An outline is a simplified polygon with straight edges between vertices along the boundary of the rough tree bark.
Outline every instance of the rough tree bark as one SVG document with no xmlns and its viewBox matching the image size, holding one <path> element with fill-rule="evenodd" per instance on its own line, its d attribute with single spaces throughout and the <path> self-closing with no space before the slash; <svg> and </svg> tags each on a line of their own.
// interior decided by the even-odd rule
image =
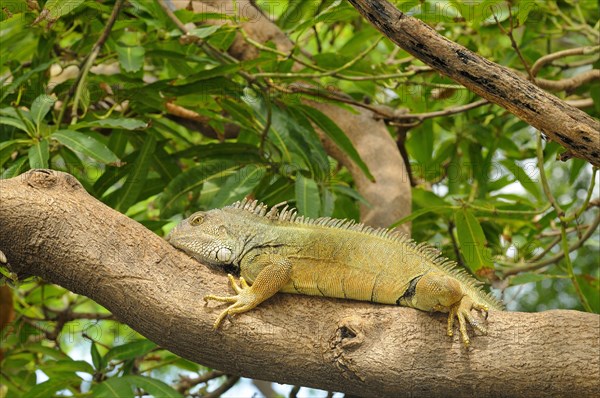
<svg viewBox="0 0 600 398">
<path fill-rule="evenodd" d="M 50 170 L 34 170 L 12 179 L 0 181 L 0 250 L 5 253 L 11 270 L 21 276 L 34 275 L 89 297 L 107 308 L 119 319 L 163 347 L 188 359 L 238 375 L 366 396 L 596 396 L 600 391 L 600 316 L 593 314 L 561 310 L 533 313 L 490 312 L 489 335 L 473 337 L 471 350 L 466 351 L 458 337 L 450 338 L 445 335 L 446 316 L 432 315 L 406 308 L 323 298 L 279 294 L 248 313 L 239 316 L 216 332 L 212 330 L 212 323 L 222 307 L 204 307 L 202 298 L 206 293 L 228 294 L 226 278 L 191 259 L 139 224 L 91 197 L 71 175 Z"/>
<path fill-rule="evenodd" d="M 508 69 L 484 58 L 442 36 L 424 22 L 403 13 L 386 0 L 348 0 L 352 5 L 371 23 L 387 37 L 399 46 L 422 61 L 461 84 L 482 97 L 508 110 L 513 114 L 544 133 L 551 139 L 568 149 L 570 155 L 585 159 L 596 166 L 600 166 L 600 123 L 582 111 L 569 105 L 555 96 L 550 94 Z"/>
</svg>

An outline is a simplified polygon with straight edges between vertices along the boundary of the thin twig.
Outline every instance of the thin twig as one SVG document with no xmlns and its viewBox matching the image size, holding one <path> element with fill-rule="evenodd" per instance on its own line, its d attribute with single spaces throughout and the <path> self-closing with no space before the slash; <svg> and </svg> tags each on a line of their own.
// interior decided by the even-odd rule
<svg viewBox="0 0 600 398">
<path fill-rule="evenodd" d="M 548 253 L 549 253 L 556 244 L 560 243 L 561 239 L 560 234 L 560 230 L 559 232 L 559 236 L 555 237 L 555 239 L 546 246 L 541 252 L 530 259 L 529 262 L 532 263 L 537 261 L 541 259 Z"/>
<path fill-rule="evenodd" d="M 298 392 L 300 391 L 301 387 L 302 386 L 293 386 L 293 387 L 290 391 L 288 395 L 288 398 L 297 398 Z"/>
<path fill-rule="evenodd" d="M 578 24 L 576 23 L 556 5 L 556 2 L 548 2 L 552 6 L 548 9 L 551 11 L 554 11 L 554 15 L 560 16 L 568 25 L 565 29 L 582 34 L 592 42 L 598 42 L 600 35 L 597 30 L 587 24 Z M 558 27 L 565 28 L 559 24 Z"/>
<path fill-rule="evenodd" d="M 516 210 L 498 209 L 494 207 L 488 208 L 475 205 L 471 204 L 466 204 L 470 208 L 477 211 L 486 212 L 490 212 L 495 215 L 501 214 L 508 215 L 518 215 L 522 216 L 531 215 L 531 216 L 540 214 L 546 212 L 550 208 L 550 204 L 544 206 L 540 209 L 528 210 Z"/>
<path fill-rule="evenodd" d="M 585 47 L 581 47 L 564 50 L 548 54 L 539 58 L 533 65 L 531 68 L 531 74 L 535 77 L 542 67 L 548 64 L 557 59 L 577 55 L 584 55 L 596 53 L 600 51 L 600 46 L 587 46 Z"/>
<path fill-rule="evenodd" d="M 239 376 L 228 376 L 227 378 L 218 388 L 211 392 L 204 395 L 203 394 L 203 398 L 217 398 L 234 386 L 240 378 Z"/>
<path fill-rule="evenodd" d="M 325 71 L 321 73 L 275 73 L 257 73 L 252 76 L 256 77 L 285 77 L 308 78 L 318 78 L 330 76 L 337 76 L 338 73 L 351 67 L 362 59 L 376 47 L 383 38 L 384 37 L 380 37 L 370 46 L 369 46 L 355 57 L 346 63 L 341 66 L 337 68 Z"/>
<path fill-rule="evenodd" d="M 265 142 L 271 126 L 272 120 L 272 106 L 270 98 L 267 91 L 264 96 L 267 110 L 266 120 L 265 124 L 261 133 L 260 140 L 259 153 L 263 156 Z"/>
<path fill-rule="evenodd" d="M 571 91 L 583 85 L 596 80 L 600 80 L 600 69 L 591 69 L 571 77 L 558 80 L 553 80 L 537 78 L 535 80 L 536 85 L 546 90 L 553 91 Z"/>
<path fill-rule="evenodd" d="M 380 40 L 378 40 L 372 45 L 352 60 L 338 68 L 331 70 L 326 69 L 312 63 L 307 62 L 296 56 L 291 52 L 287 53 L 264 45 L 249 37 L 247 33 L 242 28 L 241 33 L 247 43 L 251 44 L 260 50 L 276 54 L 286 59 L 291 59 L 300 64 L 306 67 L 320 72 L 321 73 L 267 72 L 253 74 L 254 77 L 267 77 L 290 78 L 318 78 L 332 76 L 342 80 L 354 81 L 383 80 L 412 76 L 424 70 L 413 70 L 402 72 L 376 75 L 358 76 L 352 76 L 341 74 L 340 72 L 350 67 L 365 56 L 369 52 L 378 44 Z M 433 69 L 427 67 L 428 71 Z"/>
<path fill-rule="evenodd" d="M 578 210 L 576 210 L 572 216 L 565 217 L 565 222 L 569 222 L 578 219 L 588 207 L 591 199 L 594 192 L 596 176 L 598 171 L 598 167 L 593 167 L 593 170 L 589 187 L 587 192 L 586 197 L 583 203 Z"/>
<path fill-rule="evenodd" d="M 453 221 L 449 221 L 448 224 L 448 234 L 451 240 L 453 248 L 455 253 L 456 261 L 460 266 L 461 267 L 465 267 L 464 261 L 459 248 L 459 245 L 454 234 L 454 232 L 455 226 Z"/>
<path fill-rule="evenodd" d="M 540 180 L 545 194 L 552 206 L 556 211 L 558 217 L 560 218 L 564 216 L 564 212 L 554 197 L 552 193 L 545 173 L 544 164 L 544 159 L 542 145 L 542 139 L 541 132 L 537 131 L 537 139 L 536 152 L 540 176 Z"/>
<path fill-rule="evenodd" d="M 594 106 L 594 102 L 593 98 L 584 98 L 580 99 L 566 100 L 565 102 L 569 105 L 579 109 L 588 108 Z"/>
<path fill-rule="evenodd" d="M 504 28 L 497 18 L 494 12 L 493 16 L 500 30 L 509 37 L 510 41 L 511 41 L 511 45 L 517 54 L 527 72 L 530 81 L 535 81 L 535 77 L 534 77 L 528 64 L 520 50 L 518 44 L 517 44 L 513 34 L 514 26 L 514 20 L 512 15 L 511 6 L 512 5 L 508 4 L 508 8 L 510 27 L 508 31 Z"/>
<path fill-rule="evenodd" d="M 389 120 L 395 121 L 398 120 L 408 120 L 415 119 L 421 122 L 427 119 L 432 118 L 451 115 L 467 111 L 484 105 L 489 103 L 489 101 L 485 99 L 482 99 L 475 102 L 463 105 L 456 107 L 448 108 L 443 110 L 425 113 L 415 114 L 407 114 L 395 116 Z"/>
<path fill-rule="evenodd" d="M 503 273 L 505 277 L 508 276 L 517 274 L 522 272 L 533 271 L 558 262 L 566 255 L 564 250 L 549 259 L 543 261 L 532 263 L 528 263 L 518 267 L 511 268 Z M 600 224 L 600 212 L 581 238 L 567 249 L 569 253 L 581 247 L 592 235 L 596 230 Z M 507 263 L 498 262 L 504 265 Z"/>
<path fill-rule="evenodd" d="M 224 376 L 225 374 L 224 372 L 217 370 L 213 370 L 204 373 L 196 377 L 192 378 L 185 376 L 180 376 L 180 380 L 176 385 L 175 389 L 182 394 L 188 393 L 190 389 L 196 386 L 207 382 L 213 379 Z"/>
<path fill-rule="evenodd" d="M 80 66 L 78 75 L 70 89 L 63 103 L 63 107 L 60 112 L 58 119 L 58 124 L 61 124 L 69 99 L 75 94 L 71 111 L 71 115 L 72 119 L 71 124 L 76 123 L 78 116 L 77 111 L 79 102 L 80 102 L 86 78 L 98 55 L 101 49 L 108 38 L 125 0 L 116 0 L 114 7 L 104 29 L 95 44 L 94 44 L 90 53 Z"/>
<path fill-rule="evenodd" d="M 567 272 L 572 282 L 576 292 L 584 308 L 588 312 L 593 312 L 589 303 L 587 299 L 581 290 L 578 280 L 574 272 L 572 262 L 569 255 L 570 249 L 568 245 L 566 230 L 566 224 L 563 220 L 561 223 L 561 240 L 563 251 L 565 254 L 564 258 L 567 268 Z"/>
</svg>

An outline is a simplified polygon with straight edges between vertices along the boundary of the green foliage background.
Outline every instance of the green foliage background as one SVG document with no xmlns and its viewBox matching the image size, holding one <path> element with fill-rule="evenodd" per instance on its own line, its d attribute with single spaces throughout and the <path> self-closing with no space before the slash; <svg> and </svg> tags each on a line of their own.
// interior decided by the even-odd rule
<svg viewBox="0 0 600 398">
<path fill-rule="evenodd" d="M 309 94 L 289 93 L 292 82 L 315 85 L 322 97 L 334 87 L 356 101 L 405 108 L 415 115 L 475 102 L 475 96 L 397 49 L 343 1 L 297 2 L 257 2 L 297 44 L 292 54 L 308 64 L 303 70 L 293 70 L 294 59 L 280 55 L 270 42 L 260 47 L 257 59 L 240 63 L 225 53 L 240 30 L 239 20 L 220 14 L 196 14 L 183 10 L 175 12 L 180 21 L 197 23 L 191 34 L 204 40 L 202 46 L 185 39 L 156 1 L 127 0 L 100 51 L 87 70 L 85 63 L 106 26 L 115 1 L 3 1 L 0 25 L 0 177 L 12 178 L 31 168 L 50 168 L 73 173 L 92 195 L 161 235 L 193 211 L 223 206 L 250 195 L 271 205 L 287 200 L 306 215 L 357 219 L 360 197 L 347 170 L 326 154 L 314 129 L 317 125 L 369 176 L 369 171 L 342 130 L 324 114 L 300 101 Z M 597 173 L 580 158 L 561 163 L 555 157 L 565 150 L 554 143 L 536 139 L 536 131 L 501 108 L 487 104 L 466 112 L 426 120 L 409 128 L 406 144 L 413 180 L 413 215 L 399 222 L 411 221 L 414 240 L 431 242 L 474 274 L 485 277 L 504 297 L 509 309 L 536 311 L 552 308 L 568 308 L 599 312 Z M 155 396 L 177 396 L 203 393 L 216 387 L 202 382 L 186 388 L 180 375 L 192 378 L 207 374 L 207 369 L 161 349 L 113 319 L 107 311 L 90 300 L 36 279 L 13 283 L 7 270 L 2 270 L 12 288 L 15 319 L 2 333 L 1 397 L 46 397 L 58 392 L 80 396 L 135 396 L 144 391 Z M 528 66 L 546 54 L 570 48 L 593 46 L 587 54 L 557 60 L 543 68 L 538 76 L 555 81 L 598 66 L 598 7 L 596 1 L 511 1 L 489 1 L 475 2 L 396 2 L 397 6 L 435 27 L 443 35 L 496 62 L 525 73 L 525 67 L 512 46 L 510 33 Z M 585 111 L 598 118 L 600 108 L 598 80 L 556 95 L 564 99 L 594 99 Z M 167 103 L 196 112 L 199 128 L 193 128 L 166 114 Z M 551 193 L 566 214 L 560 218 L 541 182 L 540 165 L 545 171 Z M 208 18 L 229 20 L 229 25 L 215 26 L 203 24 Z M 400 133 L 390 123 L 390 135 Z"/>
</svg>

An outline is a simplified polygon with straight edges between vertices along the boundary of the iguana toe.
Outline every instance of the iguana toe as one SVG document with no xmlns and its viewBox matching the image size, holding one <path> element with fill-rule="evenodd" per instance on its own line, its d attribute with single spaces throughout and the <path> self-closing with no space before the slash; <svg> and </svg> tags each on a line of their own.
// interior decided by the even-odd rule
<svg viewBox="0 0 600 398">
<path fill-rule="evenodd" d="M 261 302 L 253 291 L 252 287 L 247 284 L 244 278 L 240 278 L 240 285 L 238 285 L 233 276 L 229 274 L 228 276 L 232 287 L 237 294 L 233 296 L 222 296 L 208 295 L 203 298 L 206 303 L 210 300 L 228 303 L 233 303 L 228 307 L 222 311 L 212 327 L 216 330 L 228 315 L 233 315 L 248 311 L 253 308 Z"/>
</svg>

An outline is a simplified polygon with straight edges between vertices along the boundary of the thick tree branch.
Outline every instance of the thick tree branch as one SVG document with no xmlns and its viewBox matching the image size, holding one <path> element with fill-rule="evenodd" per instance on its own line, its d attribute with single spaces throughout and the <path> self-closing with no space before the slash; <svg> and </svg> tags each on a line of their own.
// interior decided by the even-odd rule
<svg viewBox="0 0 600 398">
<path fill-rule="evenodd" d="M 385 0 L 349 0 L 352 5 L 370 22 L 387 37 L 403 49 L 484 98 L 503 107 L 532 126 L 542 131 L 546 136 L 562 145 L 576 156 L 587 160 L 594 165 L 600 166 L 600 123 L 582 111 L 569 105 L 506 68 L 494 63 L 451 41 L 437 33 L 434 29 L 421 21 L 403 13 Z"/>
<path fill-rule="evenodd" d="M 467 352 L 458 339 L 445 336 L 446 317 L 399 307 L 295 295 L 279 294 L 215 332 L 211 326 L 221 308 L 202 306 L 202 296 L 208 293 L 225 294 L 228 290 L 225 277 L 194 261 L 136 222 L 115 211 L 88 195 L 71 175 L 54 171 L 34 170 L 16 178 L 0 181 L 0 248 L 7 256 L 10 269 L 21 276 L 36 275 L 96 301 L 107 308 L 119 319 L 158 344 L 186 358 L 233 374 L 366 396 L 594 396 L 600 389 L 599 339 L 600 319 L 597 315 L 572 311 L 551 311 L 536 313 L 491 312 L 488 320 L 490 335 L 473 337 L 473 347 Z"/>
</svg>

